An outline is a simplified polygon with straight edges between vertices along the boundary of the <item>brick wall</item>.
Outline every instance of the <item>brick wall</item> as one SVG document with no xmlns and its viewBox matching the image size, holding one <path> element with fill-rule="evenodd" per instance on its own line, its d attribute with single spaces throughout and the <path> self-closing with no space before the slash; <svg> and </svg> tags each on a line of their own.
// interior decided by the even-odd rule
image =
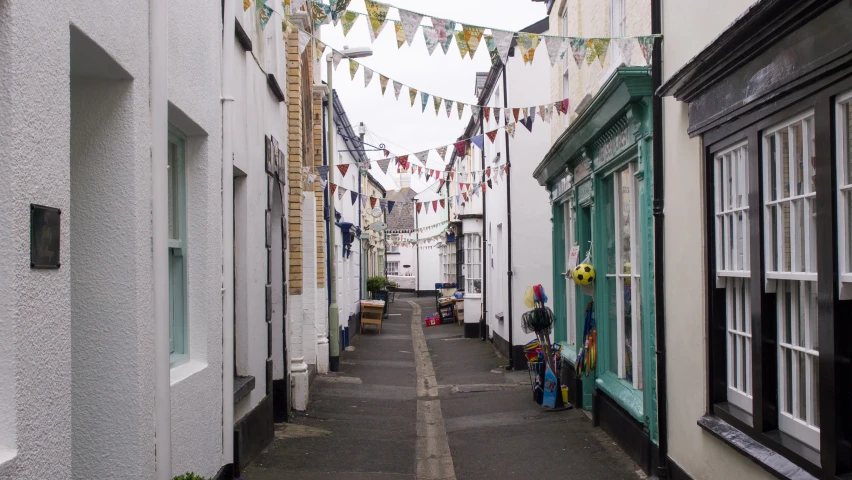
<svg viewBox="0 0 852 480">
<path fill-rule="evenodd" d="M 324 201 L 323 188 L 319 182 L 315 182 L 313 186 L 315 194 L 316 207 L 315 211 L 316 233 L 316 270 L 317 288 L 324 288 L 326 280 L 325 234 L 324 211 Z M 327 87 L 323 86 L 315 86 L 313 89 L 312 116 L 313 122 L 313 165 L 318 166 L 323 164 L 323 147 L 322 143 L 323 139 L 322 124 L 322 102 L 323 96 L 327 94 Z"/>
</svg>

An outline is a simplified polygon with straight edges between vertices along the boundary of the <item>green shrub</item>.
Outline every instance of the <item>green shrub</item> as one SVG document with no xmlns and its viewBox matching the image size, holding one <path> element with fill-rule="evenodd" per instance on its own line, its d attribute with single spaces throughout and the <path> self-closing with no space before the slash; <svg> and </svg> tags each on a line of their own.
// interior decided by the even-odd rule
<svg viewBox="0 0 852 480">
<path fill-rule="evenodd" d="M 367 283 L 367 288 L 368 292 L 373 292 L 387 289 L 388 283 L 388 279 L 384 277 L 377 276 L 368 278 Z"/>
<path fill-rule="evenodd" d="M 174 477 L 173 480 L 211 480 L 206 477 L 203 477 L 192 472 L 191 472 L 180 475 Z"/>
</svg>

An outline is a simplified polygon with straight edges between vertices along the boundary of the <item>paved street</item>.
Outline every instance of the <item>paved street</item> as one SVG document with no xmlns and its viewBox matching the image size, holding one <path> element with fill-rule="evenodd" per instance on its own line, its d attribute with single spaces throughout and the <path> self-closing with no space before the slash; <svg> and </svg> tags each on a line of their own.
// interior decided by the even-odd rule
<svg viewBox="0 0 852 480">
<path fill-rule="evenodd" d="M 295 414 L 290 424 L 277 426 L 275 441 L 242 473 L 243 480 L 318 479 L 339 473 L 349 479 L 444 479 L 533 478 L 640 479 L 642 470 L 628 459 L 600 429 L 593 429 L 591 420 L 579 410 L 546 412 L 532 401 L 527 372 L 504 372 L 505 359 L 496 355 L 491 345 L 475 339 L 463 339 L 460 325 L 446 325 L 424 328 L 422 318 L 434 312 L 434 299 L 417 299 L 400 295 L 392 305 L 381 335 L 366 333 L 353 338 L 354 351 L 342 353 L 340 373 L 317 377 L 312 387 L 309 411 Z"/>
</svg>

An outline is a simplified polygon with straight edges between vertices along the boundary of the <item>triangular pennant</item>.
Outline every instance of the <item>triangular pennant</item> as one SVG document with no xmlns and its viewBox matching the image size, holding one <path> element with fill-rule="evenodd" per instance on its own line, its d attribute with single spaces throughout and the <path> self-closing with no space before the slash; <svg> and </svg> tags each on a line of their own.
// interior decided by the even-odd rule
<svg viewBox="0 0 852 480">
<path fill-rule="evenodd" d="M 459 120 L 461 120 L 463 115 L 463 112 L 465 104 L 461 102 L 457 102 L 457 107 Z"/>
<path fill-rule="evenodd" d="M 469 50 L 469 47 L 465 39 L 463 31 L 453 31 L 458 48 L 462 58 L 464 58 L 467 54 Z"/>
<path fill-rule="evenodd" d="M 492 35 L 485 34 L 484 37 L 485 43 L 488 50 L 492 65 L 497 65 L 501 63 L 499 53 L 496 48 L 496 44 L 494 39 Z"/>
<path fill-rule="evenodd" d="M 391 172 L 391 166 L 394 164 L 391 164 L 389 158 L 386 166 L 384 167 L 383 172 L 387 173 L 385 174 L 389 176 L 390 176 Z"/>
<path fill-rule="evenodd" d="M 569 39 L 561 37 L 545 37 L 545 42 L 552 68 L 558 59 L 559 60 L 563 59 L 566 51 L 569 46 Z"/>
<path fill-rule="evenodd" d="M 405 36 L 402 23 L 399 21 L 393 21 L 395 28 L 395 35 L 397 43 L 398 49 L 402 47 L 403 44 L 405 44 Z"/>
<path fill-rule="evenodd" d="M 445 208 L 445 199 L 441 198 L 443 199 L 440 199 L 439 201 L 441 208 Z"/>
<path fill-rule="evenodd" d="M 433 100 L 435 109 L 436 116 L 437 116 L 439 111 L 442 100 L 442 98 L 441 97 L 433 96 Z"/>
<path fill-rule="evenodd" d="M 422 203 L 420 202 L 416 202 L 416 210 L 418 214 L 421 212 L 422 208 Z"/>
<path fill-rule="evenodd" d="M 366 210 L 367 206 L 367 201 L 368 199 L 366 195 L 360 194 L 359 195 L 362 210 Z"/>
<path fill-rule="evenodd" d="M 508 56 L 510 47 L 514 36 L 513 32 L 491 29 L 495 44 L 495 47 L 499 55 L 500 60 L 504 64 L 506 63 Z"/>
<path fill-rule="evenodd" d="M 437 42 L 441 44 L 444 54 L 447 54 L 455 29 L 455 22 L 451 20 L 441 19 L 432 17 L 431 20 L 436 34 Z"/>
<path fill-rule="evenodd" d="M 330 183 L 329 186 L 329 190 L 331 195 L 334 195 L 336 188 L 337 190 L 337 185 L 333 183 Z"/>
<path fill-rule="evenodd" d="M 480 107 L 476 105 L 472 105 L 470 106 L 472 114 L 472 115 L 474 118 L 478 118 L 479 117 Z"/>
<path fill-rule="evenodd" d="M 273 13 L 273 9 L 265 4 L 265 0 L 258 0 L 259 11 L 260 21 L 261 30 L 264 30 L 269 20 Z"/>
<path fill-rule="evenodd" d="M 486 168 L 485 172 L 486 178 L 491 178 L 491 168 L 490 166 Z"/>
<path fill-rule="evenodd" d="M 412 87 L 409 86 L 409 93 L 411 104 L 412 108 L 413 107 L 415 99 L 417 95 L 417 90 Z"/>
<path fill-rule="evenodd" d="M 354 80 L 354 77 L 360 65 L 358 62 L 352 59 L 349 59 L 349 67 L 351 79 Z"/>
<path fill-rule="evenodd" d="M 444 100 L 445 107 L 448 119 L 449 117 L 450 119 L 453 104 L 453 100 Z"/>
<path fill-rule="evenodd" d="M 546 120 L 545 116 L 547 112 L 545 107 L 543 105 L 539 105 L 537 108 L 537 110 L 542 121 L 546 121 Z"/>
<path fill-rule="evenodd" d="M 456 151 L 460 157 L 464 157 L 465 156 L 466 144 L 466 140 L 462 140 L 458 141 L 453 144 L 455 148 Z"/>
<path fill-rule="evenodd" d="M 439 35 L 436 29 L 432 27 L 427 26 L 423 26 L 424 41 L 427 47 L 427 50 L 430 56 L 431 55 L 440 42 Z"/>
<path fill-rule="evenodd" d="M 321 165 L 323 166 L 319 166 L 315 167 L 315 168 L 321 179 L 328 181 L 328 175 L 329 167 L 326 165 Z"/>
<path fill-rule="evenodd" d="M 593 50 L 595 55 L 599 60 L 602 66 L 604 63 L 606 58 L 607 52 L 611 39 L 609 38 L 597 38 L 590 40 L 591 46 Z"/>
<path fill-rule="evenodd" d="M 512 138 L 514 138 L 515 126 L 514 122 L 506 125 L 506 130 Z"/>
<path fill-rule="evenodd" d="M 581 66 L 587 55 L 587 50 L 588 46 L 586 40 L 583 38 L 570 38 L 569 42 L 573 57 L 578 67 L 582 67 Z"/>
<path fill-rule="evenodd" d="M 626 65 L 632 65 L 632 59 L 634 40 L 635 39 L 627 37 L 625 38 L 619 38 L 613 39 L 620 55 L 622 62 Z"/>
<path fill-rule="evenodd" d="M 353 26 L 355 22 L 360 16 L 356 12 L 350 11 L 346 11 L 342 16 L 341 20 L 343 31 L 344 36 L 348 35 L 349 32 Z"/>
<path fill-rule="evenodd" d="M 323 53 L 324 53 L 326 46 L 324 43 L 316 39 L 314 39 L 314 49 L 316 62 L 320 62 Z"/>
<path fill-rule="evenodd" d="M 501 108 L 496 108 L 495 106 L 494 110 L 494 114 L 495 122 L 499 123 L 497 124 L 499 125 L 500 118 Z"/>
<path fill-rule="evenodd" d="M 401 83 L 396 81 L 397 80 L 393 80 L 393 84 L 395 95 L 397 101 L 401 91 L 402 85 Z"/>
<path fill-rule="evenodd" d="M 351 204 L 354 206 L 359 197 L 359 194 L 355 191 L 350 191 Z"/>
<path fill-rule="evenodd" d="M 408 168 L 408 155 L 405 155 L 401 156 L 395 157 L 398 164 L 403 168 L 401 169 L 407 170 Z"/>
<path fill-rule="evenodd" d="M 334 51 L 333 49 L 332 53 L 333 65 L 335 70 L 342 59 L 344 58 L 342 52 Z"/>
<path fill-rule="evenodd" d="M 371 40 L 374 41 L 382 31 L 386 22 L 389 5 L 372 0 L 364 0 L 368 16 L 371 36 Z"/>
<path fill-rule="evenodd" d="M 405 39 L 409 46 L 410 46 L 416 32 L 420 25 L 423 16 L 420 14 L 402 9 L 398 9 L 404 32 Z"/>
<path fill-rule="evenodd" d="M 429 150 L 425 150 L 417 153 L 415 153 L 415 155 L 424 166 L 427 162 Z"/>
<path fill-rule="evenodd" d="M 392 213 L 393 208 L 395 205 L 395 201 L 389 201 L 391 200 L 387 201 L 387 210 L 388 214 Z"/>
<path fill-rule="evenodd" d="M 482 134 L 470 138 L 471 143 L 477 146 L 480 150 L 484 150 L 484 139 Z"/>
<path fill-rule="evenodd" d="M 493 189 L 492 182 L 492 181 L 490 178 L 486 183 L 488 187 L 488 188 Z M 496 179 L 495 177 L 495 181 L 496 183 Z M 484 187 L 483 188 L 484 190 Z"/>
<path fill-rule="evenodd" d="M 364 87 L 366 88 L 369 84 L 373 76 L 373 70 L 365 66 L 364 67 Z"/>
<path fill-rule="evenodd" d="M 476 51 L 481 40 L 484 31 L 483 27 L 472 26 L 468 25 L 463 25 L 464 37 L 469 49 L 469 55 L 472 60 Z"/>
<path fill-rule="evenodd" d="M 535 50 L 541 41 L 541 38 L 538 34 L 525 32 L 519 32 L 517 36 L 517 44 L 521 51 L 524 62 L 526 64 L 533 62 Z"/>
<path fill-rule="evenodd" d="M 490 118 L 491 108 L 486 106 L 487 107 L 483 107 L 483 111 L 485 118 L 486 122 L 490 121 Z"/>
<path fill-rule="evenodd" d="M 298 30 L 298 41 L 299 55 L 303 54 L 305 50 L 311 39 L 311 37 L 306 31 Z"/>
<path fill-rule="evenodd" d="M 438 147 L 437 146 L 436 151 L 440 157 L 442 162 L 444 162 L 446 157 L 447 147 L 445 146 L 441 146 L 443 147 Z"/>
<path fill-rule="evenodd" d="M 384 158 L 386 159 L 381 159 L 376 161 L 378 167 L 383 173 L 387 170 L 390 163 L 390 159 L 388 158 Z"/>
<path fill-rule="evenodd" d="M 593 47 L 593 40 L 591 39 L 586 40 L 587 46 L 587 50 L 586 61 L 587 65 L 591 65 L 597 57 L 595 49 Z"/>
<path fill-rule="evenodd" d="M 492 144 L 494 143 L 498 130 L 497 131 L 496 129 L 486 133 L 486 135 L 489 139 Z"/>
<path fill-rule="evenodd" d="M 375 207 L 377 200 L 375 197 L 370 197 L 370 200 L 369 198 L 371 208 L 375 208 Z"/>
<path fill-rule="evenodd" d="M 438 202 L 437 200 L 433 200 L 432 203 L 434 213 L 435 212 L 437 212 L 437 208 Z"/>
<path fill-rule="evenodd" d="M 347 10 L 349 4 L 351 0 L 330 0 L 331 8 L 331 13 L 333 21 L 335 26 L 337 25 L 337 21 L 341 19 Z"/>
<path fill-rule="evenodd" d="M 566 98 L 562 100 L 561 110 L 563 114 L 567 114 L 569 109 L 570 104 L 568 98 Z"/>
<path fill-rule="evenodd" d="M 519 118 L 520 108 L 513 108 L 512 111 L 513 117 L 514 115 L 515 122 L 517 122 Z M 525 117 L 526 115 L 526 108 L 525 110 Z"/>
<path fill-rule="evenodd" d="M 337 165 L 337 167 L 343 177 L 345 177 L 347 172 L 348 172 L 349 166 L 349 164 L 339 164 L 341 165 Z"/>
<path fill-rule="evenodd" d="M 420 93 L 421 95 L 422 113 L 425 112 L 426 105 L 428 101 L 429 94 L 421 91 Z"/>
<path fill-rule="evenodd" d="M 647 65 L 651 66 L 652 60 L 652 56 L 654 44 L 655 36 L 641 36 L 636 38 L 637 39 L 644 58 Z"/>
<path fill-rule="evenodd" d="M 325 24 L 329 23 L 329 18 L 331 11 L 331 7 L 328 5 L 317 3 L 311 3 L 311 12 L 313 16 L 313 21 L 314 31 L 319 31 L 320 27 Z"/>
<path fill-rule="evenodd" d="M 251 0 L 243 0 L 244 11 L 248 10 L 249 7 L 250 9 L 251 4 Z"/>
<path fill-rule="evenodd" d="M 389 80 L 389 78 L 384 76 L 380 74 L 380 84 L 382 95 L 384 95 L 386 90 L 387 84 Z"/>
<path fill-rule="evenodd" d="M 344 194 L 345 196 L 346 190 L 346 189 L 342 187 L 341 186 L 338 190 L 338 192 L 337 196 L 339 201 L 342 201 Z"/>
</svg>

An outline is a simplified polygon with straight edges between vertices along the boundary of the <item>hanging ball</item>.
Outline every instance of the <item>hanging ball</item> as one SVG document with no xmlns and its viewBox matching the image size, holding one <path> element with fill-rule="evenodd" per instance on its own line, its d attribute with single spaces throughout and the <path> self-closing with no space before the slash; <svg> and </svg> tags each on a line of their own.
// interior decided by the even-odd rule
<svg viewBox="0 0 852 480">
<path fill-rule="evenodd" d="M 595 279 L 595 271 L 592 265 L 583 263 L 579 265 L 573 270 L 572 275 L 574 281 L 579 285 L 589 285 L 593 283 Z"/>
</svg>

